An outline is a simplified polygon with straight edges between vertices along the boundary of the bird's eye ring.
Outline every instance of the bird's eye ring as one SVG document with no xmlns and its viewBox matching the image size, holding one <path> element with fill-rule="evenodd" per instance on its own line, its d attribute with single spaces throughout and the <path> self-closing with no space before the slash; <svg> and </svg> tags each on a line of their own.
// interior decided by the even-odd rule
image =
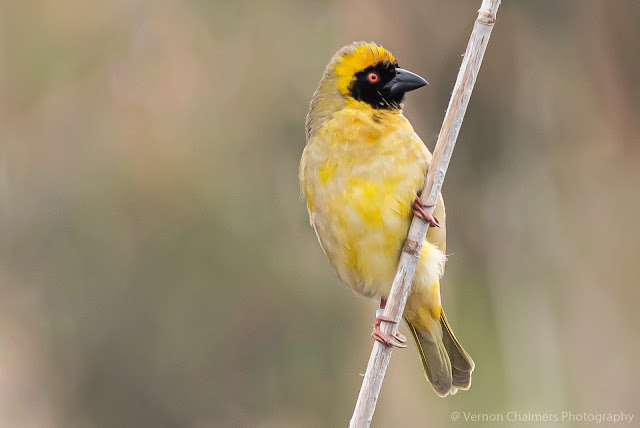
<svg viewBox="0 0 640 428">
<path fill-rule="evenodd" d="M 372 72 L 368 74 L 367 78 L 370 83 L 376 83 L 378 82 L 380 78 L 378 74 L 374 72 Z"/>
</svg>

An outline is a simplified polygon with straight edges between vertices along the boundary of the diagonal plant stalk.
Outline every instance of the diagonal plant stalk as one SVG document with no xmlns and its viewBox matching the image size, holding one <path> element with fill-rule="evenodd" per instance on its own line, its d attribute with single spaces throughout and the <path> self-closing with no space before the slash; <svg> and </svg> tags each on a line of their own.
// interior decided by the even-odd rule
<svg viewBox="0 0 640 428">
<path fill-rule="evenodd" d="M 421 198 L 428 204 L 427 212 L 433 214 L 437 200 L 437 196 L 441 189 L 448 166 L 490 36 L 501 0 L 483 0 L 471 35 L 437 141 Z M 395 323 L 382 323 L 381 329 L 384 334 L 396 334 L 402 316 L 420 254 L 421 248 L 427 234 L 428 224 L 414 217 L 401 255 L 399 264 L 385 309 L 384 316 L 397 322 Z M 382 384 L 393 348 L 375 341 L 361 388 L 350 424 L 351 428 L 369 427 L 373 416 Z"/>
</svg>

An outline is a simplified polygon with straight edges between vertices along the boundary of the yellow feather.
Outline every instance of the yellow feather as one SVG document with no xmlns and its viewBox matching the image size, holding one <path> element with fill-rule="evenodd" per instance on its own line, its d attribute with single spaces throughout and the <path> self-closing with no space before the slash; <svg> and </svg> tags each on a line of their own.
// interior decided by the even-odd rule
<svg viewBox="0 0 640 428">
<path fill-rule="evenodd" d="M 399 112 L 381 112 L 370 108 L 345 108 L 335 114 L 308 143 L 304 151 L 300 178 L 303 191 L 308 200 L 308 206 L 313 225 L 325 251 L 331 255 L 332 262 L 342 279 L 355 290 L 369 296 L 387 295 L 396 268 L 400 251 L 412 217 L 411 204 L 423 183 L 430 154 L 405 117 Z M 373 121 L 373 115 L 383 116 L 382 120 Z M 435 258 L 444 259 L 440 254 L 434 254 Z"/>
</svg>

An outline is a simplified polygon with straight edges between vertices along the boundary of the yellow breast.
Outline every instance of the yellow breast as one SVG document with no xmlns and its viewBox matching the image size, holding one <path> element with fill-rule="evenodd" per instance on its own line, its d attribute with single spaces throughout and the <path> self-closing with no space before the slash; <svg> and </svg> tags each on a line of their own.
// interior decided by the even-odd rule
<svg viewBox="0 0 640 428">
<path fill-rule="evenodd" d="M 398 259 L 412 216 L 411 204 L 417 192 L 423 185 L 430 154 L 402 113 L 358 108 L 357 104 L 338 112 L 309 141 L 304 151 L 300 167 L 301 190 L 306 198 L 311 221 L 325 252 L 342 280 L 355 290 L 369 296 L 386 295 L 396 270 Z"/>
</svg>

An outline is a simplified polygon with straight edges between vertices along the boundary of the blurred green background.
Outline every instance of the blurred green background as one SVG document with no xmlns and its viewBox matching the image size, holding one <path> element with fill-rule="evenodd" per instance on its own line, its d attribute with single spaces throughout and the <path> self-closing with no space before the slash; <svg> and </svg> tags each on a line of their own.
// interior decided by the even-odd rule
<svg viewBox="0 0 640 428">
<path fill-rule="evenodd" d="M 480 1 L 183 1 L 115 0 L 107 2 L 65 1 L 3 2 L 0 25 L 0 427 L 308 427 L 347 426 L 370 351 L 375 303 L 354 295 L 336 277 L 315 239 L 297 184 L 297 166 L 304 144 L 304 120 L 311 94 L 334 51 L 354 40 L 373 40 L 392 50 L 402 66 L 423 75 L 432 85 L 409 95 L 405 112 L 428 146 L 433 147 Z M 640 1 L 518 1 L 503 3 L 443 188 L 448 210 L 449 259 L 442 297 L 455 332 L 477 363 L 471 390 L 440 400 L 425 380 L 414 347 L 394 353 L 372 425 L 380 427 L 464 426 L 450 420 L 451 412 L 633 412 L 639 421 L 640 228 Z"/>
</svg>

